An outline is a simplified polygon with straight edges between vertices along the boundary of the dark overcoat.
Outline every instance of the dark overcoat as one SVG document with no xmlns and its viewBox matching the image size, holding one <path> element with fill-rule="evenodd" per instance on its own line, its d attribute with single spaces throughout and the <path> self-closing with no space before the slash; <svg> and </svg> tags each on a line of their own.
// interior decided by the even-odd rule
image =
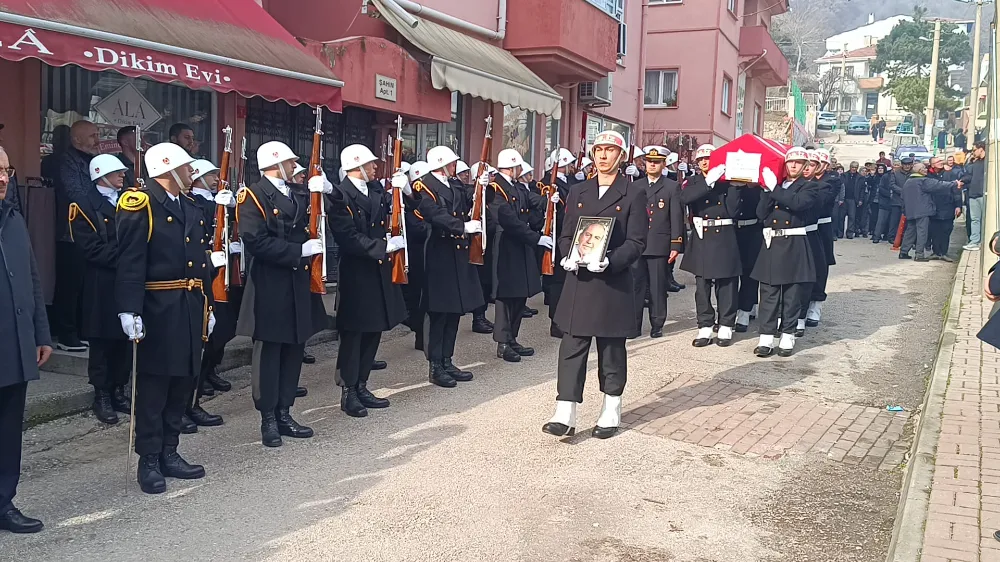
<svg viewBox="0 0 1000 562">
<path fill-rule="evenodd" d="M 441 181 L 430 172 L 414 183 L 414 194 L 417 199 L 417 210 L 424 221 L 430 224 L 431 230 L 425 245 L 425 280 L 422 298 L 423 308 L 430 312 L 461 314 L 468 313 L 485 304 L 482 288 L 479 281 L 477 267 L 469 263 L 469 251 L 470 237 L 464 233 L 464 223 L 470 219 L 471 199 L 466 196 L 466 192 Z"/>
<path fill-rule="evenodd" d="M 339 278 L 338 293 L 339 303 L 336 320 L 339 329 L 362 332 L 380 332 L 390 330 L 408 316 L 400 285 L 392 284 L 392 263 L 386 252 L 387 244 L 386 234 L 390 220 L 391 197 L 379 182 L 367 182 L 368 196 L 364 194 L 346 177 L 335 190 L 327 213 L 331 232 L 339 247 Z M 411 256 L 415 250 L 409 249 Z"/>
<path fill-rule="evenodd" d="M 534 215 L 535 210 L 527 193 L 527 188 L 520 183 L 512 184 L 498 174 L 492 186 L 495 191 L 495 196 L 490 204 L 493 209 L 497 228 L 490 242 L 493 246 L 491 270 L 493 277 L 492 289 L 494 298 L 530 298 L 541 291 L 541 276 L 536 250 L 541 234 L 529 224 Z"/>
<path fill-rule="evenodd" d="M 755 280 L 771 285 L 812 282 L 816 281 L 816 266 L 812 249 L 807 236 L 801 235 L 773 236 L 769 247 L 766 243 L 762 246 L 751 275 Z M 814 223 L 814 209 L 821 194 L 818 183 L 800 177 L 786 187 L 778 186 L 772 191 L 764 191 L 761 195 L 757 210 L 757 215 L 764 228 L 779 229 L 792 228 L 802 228 Z"/>
<path fill-rule="evenodd" d="M 80 334 L 84 339 L 95 338 L 121 340 L 128 339 L 121 327 L 115 289 L 116 272 L 119 261 L 116 207 L 93 186 L 85 197 L 71 203 L 69 210 L 69 235 L 84 256 L 85 263 L 81 296 L 81 316 Z"/>
<path fill-rule="evenodd" d="M 301 247 L 309 238 L 309 192 L 289 183 L 289 196 L 283 195 L 267 177 L 262 177 L 256 184 L 242 188 L 237 195 L 237 220 L 248 270 L 237 327 L 237 334 L 251 337 L 256 340 L 286 344 L 304 344 L 311 336 L 329 326 L 321 295 L 310 293 L 310 258 L 302 258 Z"/>
<path fill-rule="evenodd" d="M 678 183 L 661 175 L 654 183 L 650 184 L 647 179 L 636 180 L 636 186 L 644 189 L 646 195 L 649 231 L 643 256 L 660 257 L 669 256 L 672 250 L 682 254 L 684 250 L 684 233 L 685 227 L 683 211 L 684 206 L 680 200 L 680 189 Z"/>
<path fill-rule="evenodd" d="M 821 186 L 822 194 L 817 213 L 817 218 L 832 218 L 835 204 L 839 193 L 844 187 L 843 181 L 839 174 L 831 171 L 826 173 L 818 180 Z M 817 225 L 824 256 L 828 265 L 836 265 L 834 250 L 834 230 L 832 222 L 824 222 Z"/>
<path fill-rule="evenodd" d="M 206 223 L 200 210 L 189 197 L 182 194 L 174 203 L 162 186 L 153 180 L 146 180 L 147 189 L 124 191 L 119 199 L 116 213 L 119 247 L 119 258 L 115 286 L 119 312 L 139 314 L 147 334 L 138 345 L 137 368 L 140 372 L 157 376 L 194 377 L 200 372 L 203 339 L 206 335 L 208 310 L 214 305 L 209 290 L 211 271 L 204 241 L 207 237 Z M 191 289 L 147 290 L 146 283 L 187 280 Z M 193 280 L 201 280 L 204 289 L 192 288 Z"/>
<path fill-rule="evenodd" d="M 567 208 L 558 243 L 561 255 L 568 255 L 572 247 L 578 220 L 581 216 L 615 217 L 608 245 L 607 258 L 610 264 L 604 272 L 592 273 L 582 265 L 576 273 L 567 273 L 554 320 L 563 331 L 574 336 L 623 338 L 639 336 L 640 330 L 635 312 L 642 303 L 636 301 L 632 265 L 642 256 L 649 228 L 646 207 L 646 189 L 629 182 L 622 175 L 618 175 L 603 197 L 599 197 L 598 176 L 577 183 L 570 191 L 567 201 Z"/>
<path fill-rule="evenodd" d="M 37 366 L 37 347 L 52 344 L 41 283 L 26 224 L 22 216 L 10 203 L 0 199 L 0 287 L 0 355 L 2 363 L 0 370 L 0 387 L 9 386 L 39 379 L 39 370 Z"/>
<path fill-rule="evenodd" d="M 736 277 L 741 275 L 742 269 L 735 225 L 705 227 L 701 238 L 694 227 L 680 268 L 702 278 L 717 279 Z M 736 183 L 720 180 L 710 187 L 701 173 L 684 180 L 680 196 L 682 202 L 688 206 L 692 217 L 699 217 L 706 220 L 721 219 L 734 219 L 739 208 L 740 190 Z"/>
<path fill-rule="evenodd" d="M 756 184 L 748 184 L 741 188 L 740 203 L 736 218 L 737 222 L 736 230 L 742 268 L 742 275 L 750 275 L 752 272 L 763 244 L 762 223 L 757 216 L 757 208 L 763 190 Z M 737 223 L 754 220 L 753 224 L 746 224 L 741 226 Z"/>
</svg>

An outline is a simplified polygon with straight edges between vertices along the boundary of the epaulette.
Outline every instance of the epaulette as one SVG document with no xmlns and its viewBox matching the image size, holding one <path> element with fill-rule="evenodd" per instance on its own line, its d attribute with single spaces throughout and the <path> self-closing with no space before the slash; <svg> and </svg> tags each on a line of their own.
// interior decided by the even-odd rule
<svg viewBox="0 0 1000 562">
<path fill-rule="evenodd" d="M 428 188 L 421 180 L 417 180 L 412 186 L 415 191 L 427 193 L 432 199 L 436 204 L 437 198 L 433 191 Z"/>
<path fill-rule="evenodd" d="M 151 239 L 153 228 L 153 219 L 152 210 L 149 201 L 148 193 L 137 189 L 130 189 L 122 194 L 118 199 L 117 209 L 132 212 L 137 212 L 145 208 L 148 218 L 148 227 L 147 242 Z"/>
<path fill-rule="evenodd" d="M 83 218 L 96 233 L 97 230 L 92 221 L 86 215 L 76 202 L 69 204 L 68 216 L 69 228 L 69 233 L 71 240 L 75 241 L 74 238 L 72 225 L 74 220 L 79 216 Z"/>
<path fill-rule="evenodd" d="M 236 198 L 238 204 L 236 210 L 237 225 L 239 221 L 239 209 L 246 200 L 248 195 L 250 196 L 263 217 L 266 219 L 266 215 L 262 206 L 253 192 L 248 187 L 244 186 L 237 191 Z"/>
<path fill-rule="evenodd" d="M 509 197 L 500 185 L 496 182 L 491 182 L 490 186 L 494 188 L 494 190 L 503 195 L 504 199 L 508 201 L 511 199 Z"/>
</svg>

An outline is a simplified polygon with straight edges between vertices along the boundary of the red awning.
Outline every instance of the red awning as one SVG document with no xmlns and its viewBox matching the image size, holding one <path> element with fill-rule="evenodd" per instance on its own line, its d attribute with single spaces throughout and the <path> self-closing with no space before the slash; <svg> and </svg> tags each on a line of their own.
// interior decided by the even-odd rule
<svg viewBox="0 0 1000 562">
<path fill-rule="evenodd" d="M 304 104 L 325 106 L 334 111 L 342 110 L 341 89 L 342 84 L 324 63 L 307 52 L 287 31 L 252 0 L 1 0 L 0 5 L 0 58 L 16 61 L 34 57 L 54 67 L 74 64 L 93 71 L 113 70 L 132 77 L 144 77 L 163 82 L 180 82 L 193 89 L 209 88 L 223 93 L 235 91 L 246 97 L 259 96 L 271 101 L 282 99 L 293 105 Z"/>
</svg>

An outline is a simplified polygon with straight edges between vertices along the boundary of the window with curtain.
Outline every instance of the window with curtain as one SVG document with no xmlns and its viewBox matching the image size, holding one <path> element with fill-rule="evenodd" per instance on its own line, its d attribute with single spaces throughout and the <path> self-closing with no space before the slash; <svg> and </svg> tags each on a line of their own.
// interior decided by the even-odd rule
<svg viewBox="0 0 1000 562">
<path fill-rule="evenodd" d="M 645 72 L 644 99 L 644 105 L 655 107 L 666 107 L 670 108 L 677 107 L 678 79 L 678 74 L 676 70 L 651 70 Z"/>
<path fill-rule="evenodd" d="M 722 113 L 729 115 L 733 109 L 731 107 L 732 81 L 728 76 L 724 77 L 722 86 L 721 109 Z"/>
</svg>

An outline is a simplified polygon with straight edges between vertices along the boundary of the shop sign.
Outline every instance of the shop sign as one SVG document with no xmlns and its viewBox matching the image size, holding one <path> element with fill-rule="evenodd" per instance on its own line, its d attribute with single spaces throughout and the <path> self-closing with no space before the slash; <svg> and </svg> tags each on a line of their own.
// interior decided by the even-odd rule
<svg viewBox="0 0 1000 562">
<path fill-rule="evenodd" d="M 381 99 L 393 102 L 397 102 L 397 83 L 396 79 L 377 74 L 376 75 L 376 89 L 375 96 L 377 99 Z"/>
<path fill-rule="evenodd" d="M 144 129 L 148 129 L 163 117 L 130 81 L 122 86 L 96 104 L 93 108 L 111 124 L 119 128 L 129 126 L 138 126 Z"/>
</svg>

